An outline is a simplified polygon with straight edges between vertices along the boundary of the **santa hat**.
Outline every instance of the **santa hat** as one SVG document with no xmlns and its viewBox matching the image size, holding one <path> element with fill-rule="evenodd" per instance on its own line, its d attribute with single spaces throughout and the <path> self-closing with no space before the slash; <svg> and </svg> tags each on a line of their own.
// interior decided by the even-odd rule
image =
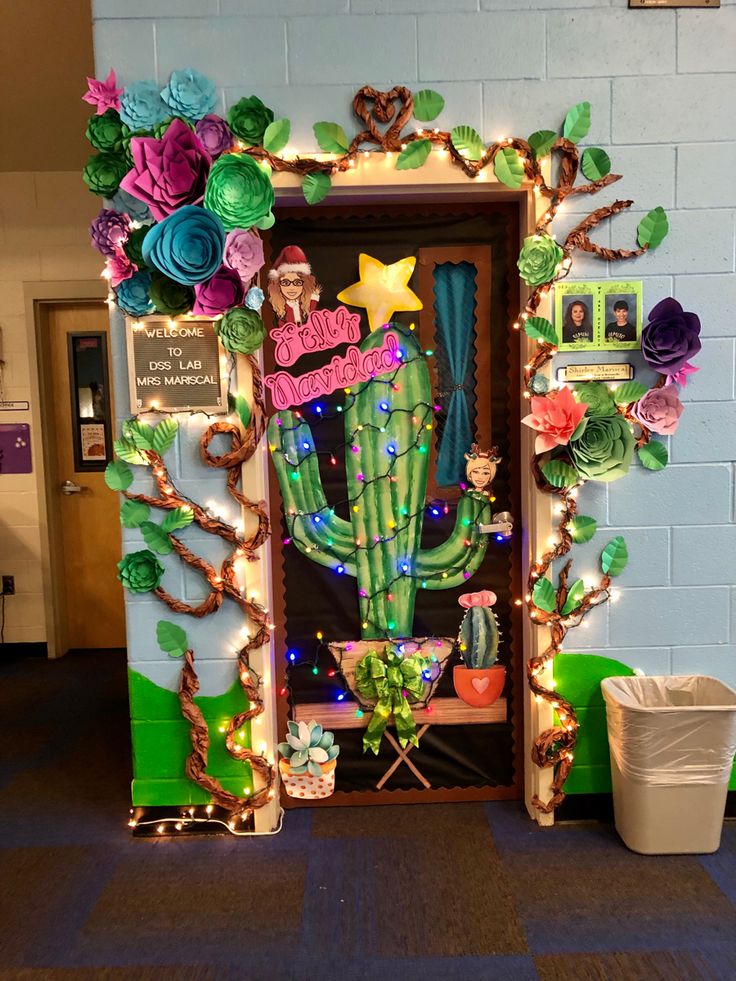
<svg viewBox="0 0 736 981">
<path fill-rule="evenodd" d="M 277 279 L 286 273 L 296 273 L 307 276 L 311 274 L 311 267 L 304 252 L 299 246 L 293 245 L 284 247 L 274 262 L 268 274 L 269 279 Z"/>
</svg>

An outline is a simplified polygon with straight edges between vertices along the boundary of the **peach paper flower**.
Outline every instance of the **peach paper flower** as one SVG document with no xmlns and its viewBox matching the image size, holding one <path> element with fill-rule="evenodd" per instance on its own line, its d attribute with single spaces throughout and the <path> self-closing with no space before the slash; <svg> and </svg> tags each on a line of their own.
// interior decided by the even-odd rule
<svg viewBox="0 0 736 981">
<path fill-rule="evenodd" d="M 458 602 L 461 607 L 468 609 L 475 607 L 490 607 L 494 605 L 497 599 L 496 594 L 490 590 L 483 590 L 478 592 L 462 594 L 458 598 Z"/>
<path fill-rule="evenodd" d="M 531 397 L 532 412 L 521 420 L 522 422 L 538 432 L 535 443 L 535 453 L 540 454 L 550 450 L 559 445 L 567 445 L 572 435 L 583 418 L 588 407 L 584 402 L 576 402 L 571 389 L 564 387 L 560 390 L 543 397 Z"/>
</svg>

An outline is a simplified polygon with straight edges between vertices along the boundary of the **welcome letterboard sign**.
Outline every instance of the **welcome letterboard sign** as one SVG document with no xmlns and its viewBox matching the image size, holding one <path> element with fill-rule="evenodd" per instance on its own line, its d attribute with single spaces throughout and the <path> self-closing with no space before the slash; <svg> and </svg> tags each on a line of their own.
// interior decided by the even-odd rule
<svg viewBox="0 0 736 981">
<path fill-rule="evenodd" d="M 167 318 L 147 317 L 139 320 L 126 319 L 126 327 L 131 407 L 134 412 L 155 411 L 169 412 L 184 411 L 200 411 L 212 414 L 227 412 L 227 378 L 221 365 L 219 344 L 212 320 L 199 318 L 172 320 Z"/>
</svg>

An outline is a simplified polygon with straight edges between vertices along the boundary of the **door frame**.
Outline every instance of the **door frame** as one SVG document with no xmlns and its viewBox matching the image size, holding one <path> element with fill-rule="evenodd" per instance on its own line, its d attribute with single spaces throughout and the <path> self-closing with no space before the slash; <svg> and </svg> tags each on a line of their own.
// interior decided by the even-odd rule
<svg viewBox="0 0 736 981">
<path fill-rule="evenodd" d="M 48 659 L 59 658 L 66 649 L 64 595 L 58 587 L 63 575 L 63 564 L 58 516 L 52 504 L 54 498 L 51 483 L 55 468 L 52 461 L 53 410 L 49 380 L 50 370 L 46 340 L 49 307 L 67 304 L 76 305 L 105 303 L 107 296 L 107 283 L 101 279 L 94 280 L 24 283 L 26 332 L 30 364 L 36 365 L 36 370 L 31 372 L 31 414 L 32 430 L 41 448 L 34 453 L 34 462 L 39 515 L 39 529 L 47 650 Z M 113 377 L 112 362 L 108 363 L 111 385 Z"/>
</svg>

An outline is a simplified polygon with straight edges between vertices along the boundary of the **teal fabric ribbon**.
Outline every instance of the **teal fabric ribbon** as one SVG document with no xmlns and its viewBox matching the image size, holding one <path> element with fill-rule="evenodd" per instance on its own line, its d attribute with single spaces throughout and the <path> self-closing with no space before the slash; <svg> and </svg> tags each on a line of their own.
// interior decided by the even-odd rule
<svg viewBox="0 0 736 981">
<path fill-rule="evenodd" d="M 369 651 L 356 666 L 356 688 L 365 698 L 377 700 L 370 721 L 363 738 L 363 751 L 370 749 L 377 755 L 383 734 L 392 715 L 401 747 L 411 744 L 418 745 L 415 725 L 407 695 L 417 699 L 422 697 L 425 682 L 422 674 L 430 669 L 429 660 L 418 654 L 403 656 L 397 652 L 387 649 L 382 656 L 376 651 Z"/>
</svg>

